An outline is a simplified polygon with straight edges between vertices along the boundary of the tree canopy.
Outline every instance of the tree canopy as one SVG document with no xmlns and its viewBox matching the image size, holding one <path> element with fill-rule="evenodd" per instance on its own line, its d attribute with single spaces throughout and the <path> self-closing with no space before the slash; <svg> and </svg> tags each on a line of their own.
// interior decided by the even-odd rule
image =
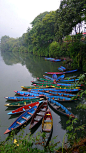
<svg viewBox="0 0 86 153">
<path fill-rule="evenodd" d="M 77 35 L 78 32 L 76 27 L 78 23 L 79 25 L 79 33 L 84 32 L 80 30 L 81 26 L 81 24 L 83 20 L 86 24 L 86 6 L 85 2 L 86 0 L 62 0 L 60 4 L 60 7 L 56 11 L 44 12 L 40 14 L 31 22 L 32 26 L 32 28 L 29 28 L 28 26 L 27 32 L 22 35 L 22 37 L 17 38 L 19 39 L 10 38 L 7 36 L 2 37 L 1 41 L 2 45 L 1 45 L 2 50 L 15 51 L 26 51 L 31 52 L 35 55 L 42 56 L 67 56 L 72 57 L 76 64 L 77 62 L 76 66 L 81 64 L 77 64 L 79 63 L 84 63 L 85 59 L 81 53 L 82 49 L 84 54 L 85 52 L 86 43 L 85 45 L 86 40 L 84 43 L 81 40 L 82 35 Z M 71 35 L 73 28 L 75 31 L 75 36 L 71 36 L 70 33 Z M 74 53 L 76 55 L 76 59 L 74 55 Z M 66 40 L 65 38 L 66 36 Z"/>
</svg>

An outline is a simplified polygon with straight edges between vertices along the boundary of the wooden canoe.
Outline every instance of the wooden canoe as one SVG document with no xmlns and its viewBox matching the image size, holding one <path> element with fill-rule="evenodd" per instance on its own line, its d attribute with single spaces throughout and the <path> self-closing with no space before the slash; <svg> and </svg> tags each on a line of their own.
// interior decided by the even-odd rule
<svg viewBox="0 0 86 153">
<path fill-rule="evenodd" d="M 58 92 L 66 92 L 71 93 L 69 92 L 74 93 L 76 93 L 80 91 L 81 90 L 83 89 L 60 89 L 54 88 L 50 87 L 52 88 L 43 88 L 39 89 L 41 88 L 37 89 L 29 89 L 29 91 L 40 91 L 47 92 L 51 91 Z"/>
<path fill-rule="evenodd" d="M 53 126 L 53 120 L 51 112 L 48 108 L 43 118 L 42 123 L 42 132 L 46 133 L 45 134 L 44 143 L 43 141 L 45 147 L 46 146 L 47 146 L 50 140 L 52 134 Z"/>
<path fill-rule="evenodd" d="M 21 86 L 21 88 L 26 89 L 37 89 L 42 88 L 44 87 L 32 86 Z M 46 88 L 46 87 L 45 86 L 45 88 Z"/>
<path fill-rule="evenodd" d="M 42 82 L 46 81 L 44 82 L 53 82 L 53 80 L 51 80 L 44 78 L 38 78 L 37 76 L 37 80 Z"/>
<path fill-rule="evenodd" d="M 43 75 L 44 78 L 51 81 L 55 81 L 54 80 L 53 78 L 49 76 Z"/>
<path fill-rule="evenodd" d="M 78 70 L 76 69 L 74 70 L 62 72 L 44 72 L 47 74 L 52 74 L 50 75 L 55 74 L 63 74 L 75 72 Z"/>
<path fill-rule="evenodd" d="M 54 100 L 49 98 L 48 101 L 49 106 L 56 112 L 66 116 L 69 117 L 75 118 L 75 117 L 68 109 L 58 102 Z"/>
<path fill-rule="evenodd" d="M 23 96 L 29 96 L 27 97 L 32 96 L 39 97 L 43 97 L 43 95 L 38 93 L 32 93 L 28 91 L 13 91 L 17 94 Z"/>
<path fill-rule="evenodd" d="M 21 107 L 29 104 L 32 103 L 39 101 L 39 102 L 45 98 L 34 98 L 36 99 L 32 99 L 20 101 L 13 102 L 5 104 L 4 106 L 11 107 Z"/>
<path fill-rule="evenodd" d="M 70 79 L 63 79 L 58 82 L 66 82 L 64 83 L 69 82 L 76 82 L 80 80 L 77 78 L 72 78 Z"/>
<path fill-rule="evenodd" d="M 31 121 L 29 129 L 32 130 L 34 127 L 38 125 L 38 122 L 39 124 L 42 120 L 42 118 L 43 118 L 48 107 L 48 103 L 46 99 L 38 108 L 34 114 Z"/>
<path fill-rule="evenodd" d="M 42 76 L 46 79 L 54 82 L 54 79 L 53 78 L 49 76 L 44 75 Z M 56 82 L 60 80 L 60 79 L 64 79 L 65 75 L 66 74 L 63 74 L 61 75 L 55 79 L 56 81 Z"/>
<path fill-rule="evenodd" d="M 58 67 L 58 70 L 63 72 L 63 71 L 67 70 L 62 68 L 63 67 Z"/>
<path fill-rule="evenodd" d="M 24 100 L 35 99 L 39 97 L 31 96 L 26 96 L 28 97 L 24 96 L 15 96 L 13 97 L 4 97 L 5 99 L 13 101 L 20 101 Z"/>
<path fill-rule="evenodd" d="M 37 92 L 40 96 L 41 94 L 43 98 L 44 96 L 45 98 L 50 97 L 54 99 L 57 99 L 59 101 L 75 101 L 70 98 L 72 97 L 74 97 L 76 101 L 77 100 L 76 97 L 76 95 L 67 93 L 62 92 L 64 93 L 59 92 L 55 93 L 57 92 L 53 92 L 49 93 L 51 92 L 48 93 L 40 91 L 31 91 L 31 92 L 27 92 L 27 93 L 28 96 L 28 93 L 36 94 Z M 25 91 L 22 91 L 23 94 L 26 93 Z M 21 91 L 16 91 L 20 94 Z"/>
<path fill-rule="evenodd" d="M 71 82 L 73 83 L 65 82 L 64 80 L 63 84 L 60 79 L 60 82 L 56 83 L 57 82 L 47 82 L 43 81 L 45 82 L 38 81 L 34 81 L 32 82 L 34 86 L 35 83 L 37 87 L 37 85 L 42 86 L 43 84 L 43 86 L 47 85 L 51 85 L 54 86 L 52 85 L 63 86 L 67 87 L 65 86 L 70 87 L 74 87 L 78 86 L 76 87 L 81 86 L 83 85 L 79 84 L 76 85 L 76 83 Z"/>
<path fill-rule="evenodd" d="M 8 115 L 10 115 L 22 113 L 27 110 L 38 104 L 38 106 L 40 102 L 41 102 L 43 101 L 37 102 L 39 101 L 32 103 L 29 104 L 16 109 L 8 113 Z"/>
<path fill-rule="evenodd" d="M 31 119 L 31 118 L 37 109 L 38 108 L 38 104 L 36 105 L 30 109 L 21 114 L 12 124 L 4 133 L 5 134 L 6 134 L 17 128 L 18 128 L 22 125 L 24 124 Z"/>
<path fill-rule="evenodd" d="M 60 59 L 52 59 L 49 61 L 56 62 L 60 62 L 62 60 Z"/>
<path fill-rule="evenodd" d="M 25 92 L 27 91 L 16 91 L 17 94 L 22 95 L 22 94 L 28 96 L 29 94 L 36 95 L 36 94 L 40 95 L 41 98 L 46 98 L 44 97 L 48 94 L 43 92 L 39 91 L 41 92 L 37 91 L 32 91 L 34 92 L 29 91 Z"/>
<path fill-rule="evenodd" d="M 50 60 L 48 61 L 52 60 L 55 60 L 55 58 L 47 57 L 43 58 L 46 60 Z"/>
<path fill-rule="evenodd" d="M 46 87 L 49 88 L 47 87 L 51 88 L 50 87 L 61 89 L 80 89 L 80 87 L 76 86 L 68 86 L 60 85 L 62 86 L 55 84 L 51 84 L 49 83 L 45 84 L 39 83 L 41 84 L 32 84 L 35 86 L 41 87 L 40 86 L 44 88 Z"/>
<path fill-rule="evenodd" d="M 39 93 L 39 94 L 44 94 L 45 96 L 48 96 L 49 93 L 50 95 L 55 95 L 55 96 L 64 96 L 64 97 L 76 97 L 77 95 L 76 94 L 72 94 L 72 93 L 66 93 L 66 92 L 54 92 L 54 91 L 48 91 L 48 92 L 45 91 L 44 93 L 43 91 L 36 91 L 36 90 L 35 91 L 31 91 L 31 92 Z M 79 94 L 78 97 L 79 97 Z M 47 94 L 48 93 L 48 94 Z"/>
</svg>

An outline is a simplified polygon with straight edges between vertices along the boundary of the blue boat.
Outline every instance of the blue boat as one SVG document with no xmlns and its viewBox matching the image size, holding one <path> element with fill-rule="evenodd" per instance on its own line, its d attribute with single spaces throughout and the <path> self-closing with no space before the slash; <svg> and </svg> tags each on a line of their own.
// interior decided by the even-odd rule
<svg viewBox="0 0 86 153">
<path fill-rule="evenodd" d="M 60 80 L 64 79 L 65 75 L 65 74 L 60 75 L 62 76 L 57 77 L 56 82 L 60 81 Z"/>
<path fill-rule="evenodd" d="M 57 74 L 63 74 L 70 73 L 78 71 L 78 69 L 73 70 L 61 72 L 44 72 L 47 74 L 52 74 L 50 75 Z"/>
<path fill-rule="evenodd" d="M 57 83 L 57 86 L 67 86 L 74 87 L 72 86 L 77 87 L 75 86 L 79 87 L 77 86 L 83 86 L 81 84 L 69 83 L 59 83 L 61 82 Z"/>
<path fill-rule="evenodd" d="M 44 94 L 46 96 L 48 96 L 48 94 L 52 95 L 56 95 L 68 97 L 76 97 L 76 94 L 68 93 L 63 92 L 59 92 L 49 91 L 47 94 L 45 90 L 45 92 L 41 91 L 35 91 L 37 90 L 33 91 L 29 91 L 33 93 Z M 78 96 L 79 96 L 79 95 L 78 94 Z"/>
<path fill-rule="evenodd" d="M 59 96 L 55 95 L 57 96 L 48 94 L 46 97 L 52 99 L 56 100 L 60 102 L 68 102 L 72 101 L 71 102 L 76 100 L 78 99 L 71 99 L 71 97 Z"/>
<path fill-rule="evenodd" d="M 62 79 L 58 82 L 76 82 L 80 80 L 77 78 L 75 79 Z"/>
<path fill-rule="evenodd" d="M 64 101 L 74 101 L 74 99 L 71 99 L 71 97 L 74 97 L 74 96 L 72 96 L 72 93 L 71 96 L 66 96 L 66 94 L 63 94 L 63 93 L 62 94 L 60 93 L 56 95 L 55 94 L 45 93 L 45 92 L 40 92 L 40 91 L 38 91 L 36 92 L 36 91 L 33 91 L 33 92 L 17 91 L 18 94 L 20 94 L 22 92 L 24 94 L 28 95 L 29 93 L 33 94 L 33 95 L 37 93 L 41 95 L 46 96 L 46 98 L 49 98 L 49 97 L 54 99 L 57 99 L 58 101 L 63 101 L 64 102 Z M 76 101 L 77 99 L 75 99 Z M 76 98 L 76 97 L 75 97 Z"/>
<path fill-rule="evenodd" d="M 38 98 L 38 97 L 33 96 L 29 97 L 31 96 L 26 97 L 22 96 L 17 96 L 13 97 L 6 97 L 4 98 L 8 100 L 19 101 L 31 99 Z"/>
<path fill-rule="evenodd" d="M 47 60 L 51 61 L 49 60 L 55 60 L 55 58 L 51 58 L 50 56 L 50 58 L 46 57 L 43 59 Z"/>
<path fill-rule="evenodd" d="M 40 89 L 30 89 L 27 91 L 36 91 L 34 90 L 39 91 L 41 91 L 46 92 L 44 91 L 48 92 L 51 91 L 62 92 L 66 92 L 70 93 L 68 92 L 75 93 L 73 92 L 78 92 L 82 89 L 62 89 L 50 88 L 40 88 L 42 89 L 38 88 Z"/>
<path fill-rule="evenodd" d="M 64 70 L 66 70 L 66 68 L 62 66 L 59 66 Z"/>
<path fill-rule="evenodd" d="M 65 97 L 76 97 L 77 95 L 76 94 L 72 94 L 72 93 L 65 93 L 65 92 L 54 92 L 54 91 L 49 91 L 48 93 L 52 95 L 60 95 L 60 96 L 65 96 Z M 79 96 L 79 95 L 78 96 Z"/>
<path fill-rule="evenodd" d="M 57 68 L 59 69 L 57 70 L 61 71 L 65 71 L 67 69 L 65 67 L 61 66 Z"/>
<path fill-rule="evenodd" d="M 16 93 L 20 95 L 24 95 L 28 96 L 29 95 L 34 95 L 32 96 L 36 95 L 40 95 L 40 97 L 44 97 L 45 94 L 45 96 L 49 93 L 40 92 L 42 91 L 38 92 L 40 91 L 36 91 L 30 92 L 32 91 L 28 92 L 30 91 L 15 91 Z"/>
<path fill-rule="evenodd" d="M 60 59 L 51 59 L 50 61 L 54 62 L 58 62 L 62 60 Z"/>
<path fill-rule="evenodd" d="M 44 75 L 43 76 L 45 79 L 54 81 L 55 80 L 51 77 Z"/>
<path fill-rule="evenodd" d="M 65 107 L 61 104 L 54 100 L 49 98 L 48 101 L 48 103 L 53 110 L 58 113 L 65 115 L 65 116 L 75 118 L 75 116 Z"/>
<path fill-rule="evenodd" d="M 18 128 L 22 125 L 24 124 L 31 119 L 31 118 L 37 109 L 39 105 L 35 105 L 35 106 L 21 114 L 12 124 L 4 133 L 5 134 L 6 134 L 17 128 Z"/>
<path fill-rule="evenodd" d="M 33 93 L 25 91 L 13 91 L 17 94 L 23 96 L 32 96 L 39 97 L 43 97 L 43 95 L 37 93 Z"/>
</svg>

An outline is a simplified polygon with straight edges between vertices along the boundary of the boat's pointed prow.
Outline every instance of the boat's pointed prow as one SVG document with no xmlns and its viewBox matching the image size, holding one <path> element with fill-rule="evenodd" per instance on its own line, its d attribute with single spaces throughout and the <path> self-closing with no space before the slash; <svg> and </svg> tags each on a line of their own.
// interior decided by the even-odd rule
<svg viewBox="0 0 86 153">
<path fill-rule="evenodd" d="M 8 99 L 8 97 L 3 97 L 6 99 Z"/>
<path fill-rule="evenodd" d="M 44 101 L 39 101 L 39 104 L 43 102 Z"/>
<path fill-rule="evenodd" d="M 16 93 L 18 92 L 14 90 L 15 94 Z"/>
<path fill-rule="evenodd" d="M 10 112 L 6 114 L 11 115 L 12 115 L 12 112 Z"/>
<path fill-rule="evenodd" d="M 3 133 L 6 134 L 10 132 L 10 130 L 8 129 Z"/>
<path fill-rule="evenodd" d="M 21 86 L 22 89 L 24 86 Z"/>
</svg>

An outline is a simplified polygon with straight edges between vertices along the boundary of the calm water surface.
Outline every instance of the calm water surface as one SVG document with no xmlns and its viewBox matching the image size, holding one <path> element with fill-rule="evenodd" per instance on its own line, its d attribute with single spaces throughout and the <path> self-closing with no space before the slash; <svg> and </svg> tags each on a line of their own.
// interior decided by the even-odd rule
<svg viewBox="0 0 86 153">
<path fill-rule="evenodd" d="M 15 96 L 14 90 L 22 90 L 21 87 L 22 86 L 29 86 L 31 85 L 31 81 L 35 81 L 37 77 L 43 77 L 45 71 L 58 71 L 58 69 L 57 68 L 63 63 L 59 62 L 55 62 L 45 61 L 43 57 L 37 57 L 27 53 L 26 54 L 12 53 L 1 53 L 0 51 L 0 140 L 3 141 L 9 135 L 7 134 L 4 135 L 5 130 L 9 127 L 18 116 L 12 115 L 13 116 L 7 115 L 8 112 L 12 110 L 12 108 L 8 108 L 5 106 L 4 106 L 7 102 L 5 98 L 3 97 L 10 96 Z M 56 114 L 52 109 L 50 109 L 52 113 L 53 117 L 53 132 L 52 137 L 51 139 L 57 136 L 56 142 L 59 141 L 62 143 L 63 137 L 66 132 L 66 122 L 68 119 L 67 117 L 60 115 Z M 85 102 L 84 98 L 83 97 L 81 101 L 80 101 L 69 103 L 64 103 L 64 106 L 68 108 L 74 115 L 78 117 L 79 121 L 79 125 L 80 125 L 84 124 L 86 120 L 86 116 L 85 112 L 81 110 L 77 110 L 76 107 L 80 102 Z M 31 131 L 29 131 L 30 121 L 26 127 L 25 126 L 24 135 L 25 135 Z M 33 134 L 35 136 L 37 132 L 41 131 L 41 123 L 37 129 L 36 128 Z M 74 73 L 71 75 L 78 75 L 79 71 L 78 73 Z M 20 133 L 21 132 L 18 132 L 18 136 Z M 65 75 L 68 76 L 69 76 L 69 74 Z"/>
</svg>

